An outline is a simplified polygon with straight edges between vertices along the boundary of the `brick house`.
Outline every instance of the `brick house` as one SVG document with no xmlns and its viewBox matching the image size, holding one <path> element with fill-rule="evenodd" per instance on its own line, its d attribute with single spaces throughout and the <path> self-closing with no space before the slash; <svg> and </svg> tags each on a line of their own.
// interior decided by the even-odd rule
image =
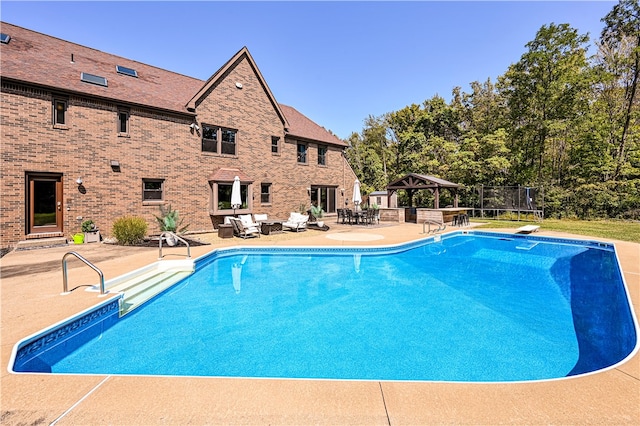
<svg viewBox="0 0 640 426">
<path fill-rule="evenodd" d="M 320 202 L 330 215 L 350 197 L 355 175 L 343 155 L 347 144 L 291 107 L 278 103 L 246 47 L 238 52 L 206 81 L 196 79 L 62 40 L 2 22 L 0 117 L 1 140 L 0 247 L 9 247 L 24 239 L 68 236 L 79 231 L 82 220 L 92 219 L 104 235 L 109 235 L 114 219 L 131 215 L 146 218 L 150 234 L 159 232 L 154 216 L 159 214 L 160 204 L 179 210 L 192 231 L 211 231 L 229 214 L 231 185 L 235 176 L 240 176 L 244 205 L 235 213 L 265 213 L 274 218 L 284 218 L 301 207 Z"/>
</svg>

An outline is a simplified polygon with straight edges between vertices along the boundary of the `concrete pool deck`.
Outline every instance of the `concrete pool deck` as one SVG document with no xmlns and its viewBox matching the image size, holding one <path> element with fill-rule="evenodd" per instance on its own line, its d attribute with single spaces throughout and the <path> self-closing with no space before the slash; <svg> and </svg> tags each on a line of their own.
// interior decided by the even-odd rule
<svg viewBox="0 0 640 426">
<path fill-rule="evenodd" d="M 67 251 L 76 251 L 98 266 L 109 279 L 156 261 L 159 249 L 123 247 L 100 244 L 83 244 L 64 247 L 12 252 L 1 258 L 1 344 L 0 423 L 4 425 L 58 424 L 63 425 L 246 424 L 250 425 L 277 424 L 306 425 L 310 424 L 353 425 L 486 424 L 640 424 L 640 357 L 637 353 L 631 360 L 613 369 L 582 377 L 543 382 L 503 384 L 467 384 L 459 383 L 294 380 L 78 375 L 12 374 L 7 369 L 12 349 L 16 342 L 105 299 L 78 286 L 97 283 L 97 274 L 77 261 L 69 260 L 69 287 L 79 287 L 67 296 L 61 296 L 62 286 L 61 258 Z M 259 239 L 220 239 L 214 234 L 201 235 L 211 245 L 192 247 L 192 256 L 196 257 L 223 246 L 248 245 L 388 245 L 425 237 L 421 225 L 407 224 L 373 227 L 335 225 L 330 223 L 331 231 L 311 231 L 264 236 Z M 640 316 L 640 244 L 615 241 L 617 250 L 636 316 Z M 597 239 L 546 231 L 543 225 L 536 235 L 560 236 L 581 239 Z M 184 255 L 186 248 L 165 248 L 162 254 Z M 382 235 L 382 239 L 369 241 L 358 234 Z M 515 227 L 498 232 L 515 232 Z M 458 229 L 448 227 L 445 232 Z"/>
</svg>

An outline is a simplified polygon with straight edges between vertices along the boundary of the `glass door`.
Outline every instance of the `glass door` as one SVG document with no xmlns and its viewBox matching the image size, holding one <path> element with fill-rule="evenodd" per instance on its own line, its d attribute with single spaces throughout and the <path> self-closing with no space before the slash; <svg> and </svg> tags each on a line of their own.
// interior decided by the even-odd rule
<svg viewBox="0 0 640 426">
<path fill-rule="evenodd" d="M 312 186 L 310 196 L 312 205 L 319 205 L 323 208 L 326 213 L 336 213 L 336 188 L 332 187 Z"/>
<path fill-rule="evenodd" d="M 30 234 L 56 232 L 62 232 L 63 217 L 62 200 L 62 178 L 60 175 L 56 176 L 40 175 L 28 175 L 28 224 L 27 228 Z"/>
</svg>

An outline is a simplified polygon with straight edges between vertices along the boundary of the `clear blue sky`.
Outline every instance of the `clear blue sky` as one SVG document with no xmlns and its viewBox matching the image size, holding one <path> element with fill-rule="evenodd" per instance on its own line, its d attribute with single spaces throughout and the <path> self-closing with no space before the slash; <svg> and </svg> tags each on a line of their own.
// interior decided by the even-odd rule
<svg viewBox="0 0 640 426">
<path fill-rule="evenodd" d="M 370 115 L 377 116 L 429 99 L 437 94 L 448 100 L 455 85 L 469 93 L 471 82 L 497 78 L 526 51 L 525 44 L 533 39 L 541 25 L 568 23 L 581 34 L 590 33 L 593 45 L 603 27 L 601 20 L 617 2 L 605 1 L 463 2 L 459 1 L 439 2 L 168 2 L 90 2 L 21 2 L 1 1 L 0 16 L 3 21 L 117 55 L 204 80 L 208 78 L 243 46 L 247 46 L 278 102 L 292 106 L 341 138 L 362 130 L 364 120 Z"/>
</svg>

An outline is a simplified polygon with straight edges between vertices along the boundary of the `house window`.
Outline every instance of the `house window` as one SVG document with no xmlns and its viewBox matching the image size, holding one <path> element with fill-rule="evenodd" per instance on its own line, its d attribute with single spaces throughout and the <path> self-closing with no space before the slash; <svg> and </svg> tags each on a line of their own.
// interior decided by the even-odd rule
<svg viewBox="0 0 640 426">
<path fill-rule="evenodd" d="M 310 201 L 312 205 L 321 206 L 326 213 L 336 213 L 336 187 L 318 186 L 312 186 L 311 188 Z"/>
<path fill-rule="evenodd" d="M 205 152 L 219 153 L 227 155 L 236 155 L 236 137 L 237 131 L 232 129 L 222 128 L 218 126 L 203 124 L 202 127 L 202 151 Z"/>
<path fill-rule="evenodd" d="M 67 102 L 66 100 L 58 99 L 54 99 L 53 118 L 54 125 L 61 125 L 63 126 L 67 124 L 66 120 Z"/>
<path fill-rule="evenodd" d="M 326 161 L 327 147 L 325 146 L 318 146 L 318 165 L 321 165 L 326 166 Z"/>
<path fill-rule="evenodd" d="M 212 193 L 211 202 L 212 202 L 210 214 L 215 215 L 230 215 L 240 213 L 250 213 L 252 206 L 251 197 L 248 196 L 251 192 L 251 184 L 241 183 L 241 198 L 242 202 L 241 206 L 234 211 L 231 204 L 232 182 L 211 182 L 211 187 Z"/>
<path fill-rule="evenodd" d="M 272 154 L 279 154 L 280 152 L 280 148 L 279 144 L 280 138 L 278 137 L 272 136 L 271 141 L 271 150 Z"/>
<path fill-rule="evenodd" d="M 164 179 L 143 179 L 143 201 L 162 201 L 164 198 L 163 193 Z"/>
<path fill-rule="evenodd" d="M 210 152 L 217 153 L 218 127 L 211 126 L 207 125 L 202 125 L 202 152 Z"/>
<path fill-rule="evenodd" d="M 297 146 L 297 162 L 302 164 L 306 164 L 307 162 L 307 148 L 306 144 L 302 143 L 298 143 Z"/>
<path fill-rule="evenodd" d="M 272 184 L 270 183 L 261 183 L 261 203 L 264 204 L 271 204 L 272 200 L 271 199 L 271 188 Z"/>
<path fill-rule="evenodd" d="M 128 135 L 129 133 L 129 112 L 123 110 L 119 110 L 121 111 L 118 111 L 118 133 L 121 135 Z"/>
<path fill-rule="evenodd" d="M 378 196 L 376 198 L 376 203 L 379 207 L 382 203 L 382 197 Z"/>
<path fill-rule="evenodd" d="M 236 155 L 236 131 L 229 129 L 221 129 L 221 154 Z"/>
</svg>

